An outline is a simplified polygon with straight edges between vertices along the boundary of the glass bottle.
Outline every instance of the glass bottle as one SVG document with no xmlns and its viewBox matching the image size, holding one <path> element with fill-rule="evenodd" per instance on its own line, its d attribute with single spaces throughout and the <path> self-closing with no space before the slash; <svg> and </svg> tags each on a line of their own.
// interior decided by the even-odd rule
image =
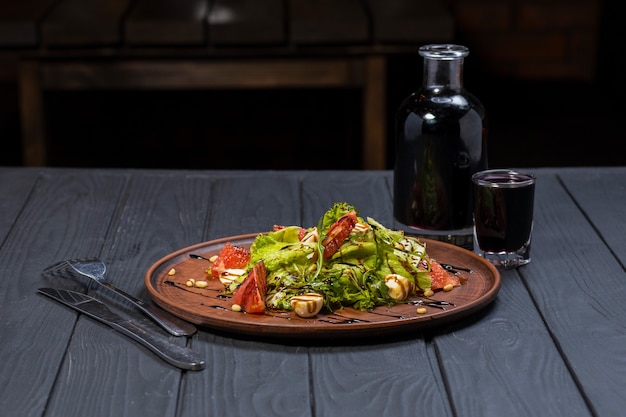
<svg viewBox="0 0 626 417">
<path fill-rule="evenodd" d="M 481 102 L 463 87 L 463 69 L 464 59 L 469 53 L 468 48 L 460 45 L 436 44 L 421 46 L 418 53 L 424 58 L 423 79 L 421 88 L 403 101 L 396 114 L 396 157 L 394 171 L 394 217 L 409 233 L 433 239 L 441 240 L 468 248 L 473 247 L 472 216 L 472 174 L 487 168 L 487 121 L 486 112 Z"/>
</svg>

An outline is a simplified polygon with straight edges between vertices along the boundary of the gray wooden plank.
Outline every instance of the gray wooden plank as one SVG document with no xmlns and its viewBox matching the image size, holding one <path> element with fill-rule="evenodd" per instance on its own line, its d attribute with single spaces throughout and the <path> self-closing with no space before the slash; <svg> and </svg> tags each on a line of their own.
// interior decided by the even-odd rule
<svg viewBox="0 0 626 417">
<path fill-rule="evenodd" d="M 619 415 L 626 406 L 626 400 L 620 394 L 620 387 L 626 385 L 626 375 L 623 371 L 626 354 L 626 333 L 624 327 L 626 312 L 623 301 L 626 296 L 626 273 L 624 269 L 624 219 L 626 172 L 624 167 L 579 170 L 567 169 L 559 170 L 558 176 L 570 194 L 562 195 L 563 200 L 573 199 L 583 212 L 575 216 L 562 206 L 541 210 L 547 213 L 547 221 L 543 225 L 550 240 L 548 245 L 534 248 L 551 262 L 546 273 L 534 270 L 532 275 L 549 281 L 551 285 L 546 287 L 538 285 L 532 287 L 536 298 L 545 311 L 544 314 L 562 349 L 597 415 Z M 590 357 L 603 359 L 589 362 Z M 565 255 L 571 262 L 564 262 Z"/>
<path fill-rule="evenodd" d="M 536 203 L 537 213 L 533 241 L 533 261 L 526 268 L 528 278 L 524 280 L 532 296 L 580 387 L 596 415 L 617 415 L 626 407 L 626 400 L 620 394 L 620 387 L 626 384 L 623 359 L 626 355 L 626 337 L 623 324 L 626 319 L 626 311 L 622 301 L 626 295 L 626 289 L 623 284 L 626 279 L 626 271 L 608 248 L 572 198 L 561 186 L 558 177 L 551 175 L 538 177 Z M 583 199 L 597 187 L 602 190 L 597 197 L 609 199 L 610 187 L 597 183 L 576 190 Z M 609 176 L 605 180 L 610 184 L 614 180 Z M 590 361 L 589 358 L 603 358 L 597 361 Z"/>
<path fill-rule="evenodd" d="M 560 170 L 559 177 L 585 214 L 600 234 L 602 239 L 606 242 L 622 265 L 626 265 L 626 167 L 608 167 L 606 168 L 595 168 L 582 171 L 570 169 Z"/>
<path fill-rule="evenodd" d="M 494 417 L 505 415 L 513 417 L 533 415 L 568 416 L 593 416 L 578 389 L 576 382 L 562 358 L 551 336 L 518 274 L 514 271 L 503 271 L 502 276 L 502 287 L 495 301 L 490 306 L 467 319 L 454 324 L 435 336 L 435 342 L 447 383 L 454 394 L 451 399 L 454 410 L 462 410 L 463 415 Z"/>
<path fill-rule="evenodd" d="M 214 0 L 211 4 L 211 10 L 208 18 L 209 28 L 209 44 L 216 46 L 241 45 L 284 45 L 286 41 L 285 12 L 283 0 Z"/>
<path fill-rule="evenodd" d="M 179 386 L 181 382 L 180 373 L 168 366 L 148 350 L 113 330 L 82 315 L 77 324 L 54 390 L 47 405 L 47 410 L 51 415 L 78 416 L 92 415 L 131 416 L 138 415 L 169 416 L 174 414 Z"/>
<path fill-rule="evenodd" d="M 210 181 L 205 177 L 189 178 L 183 175 L 157 174 L 138 174 L 132 176 L 117 201 L 117 210 L 110 224 L 109 233 L 100 236 L 104 244 L 100 255 L 108 264 L 107 277 L 112 283 L 128 292 L 149 302 L 149 298 L 144 286 L 144 276 L 150 265 L 165 255 L 201 240 L 204 228 L 210 193 Z M 85 324 L 86 330 L 77 327 L 70 350 L 78 345 L 82 347 L 73 360 L 73 367 L 86 368 L 80 378 L 70 378 L 69 374 L 75 370 L 65 365 L 61 370 L 60 377 L 65 383 L 56 389 L 50 405 L 57 410 L 71 410 L 73 415 L 87 415 L 95 409 L 113 415 L 135 415 L 143 413 L 151 415 L 171 415 L 176 411 L 181 372 L 165 363 L 155 355 L 126 338 L 106 330 L 88 330 Z M 97 288 L 95 293 L 125 315 L 131 317 L 143 326 L 156 329 L 154 325 L 116 296 Z M 72 394 L 87 398 L 98 397 L 93 403 L 72 404 Z M 99 375 L 108 375 L 117 382 L 100 384 L 85 381 L 99 381 Z M 185 338 L 176 338 L 176 342 L 185 343 Z M 97 365 L 93 365 L 94 358 L 100 358 Z M 147 395 L 146 386 L 154 390 Z M 194 344 L 199 336 L 195 335 Z"/>
<path fill-rule="evenodd" d="M 0 239 L 3 239 L 10 230 L 13 225 L 23 206 L 27 201 L 29 194 L 33 187 L 39 171 L 34 169 L 23 170 L 10 167 L 0 167 Z"/>
<path fill-rule="evenodd" d="M 303 178 L 303 194 L 304 226 L 310 226 L 315 225 L 325 212 L 336 202 L 346 202 L 356 207 L 362 217 L 372 217 L 387 227 L 393 227 L 391 212 L 392 208 L 391 191 L 387 179 L 373 171 L 366 171 L 360 172 L 356 175 L 349 171 L 325 171 Z"/>
<path fill-rule="evenodd" d="M 194 340 L 194 345 L 207 353 L 208 370 L 187 375 L 182 403 L 182 416 L 208 415 L 235 416 L 245 415 L 256 416 L 274 415 L 279 416 L 309 416 L 313 406 L 310 401 L 309 370 L 306 347 L 259 342 L 253 342 L 254 338 L 227 337 L 209 331 L 200 333 L 198 341 Z M 254 172 L 219 177 L 215 179 L 210 199 L 211 206 L 207 216 L 207 232 L 211 239 L 215 238 L 270 230 L 274 224 L 299 224 L 300 203 L 298 199 L 300 186 L 298 178 L 282 173 L 264 173 L 262 178 Z"/>
<path fill-rule="evenodd" d="M 10 270 L 9 282 L 2 294 L 0 305 L 2 342 L 0 348 L 0 355 L 13 360 L 0 362 L 0 372 L 3 384 L 0 394 L 3 415 L 42 415 L 48 398 L 64 359 L 64 366 L 71 366 L 73 357 L 64 355 L 76 321 L 76 314 L 53 302 L 44 302 L 35 291 L 42 286 L 60 286 L 79 289 L 80 285 L 70 280 L 42 276 L 41 271 L 50 264 L 69 255 L 79 256 L 96 252 L 100 249 L 121 188 L 125 180 L 124 176 L 88 176 L 75 173 L 53 175 L 47 170 L 42 170 L 26 203 L 5 240 L 0 255 L 0 261 L 6 274 Z M 79 402 L 73 393 L 69 393 L 68 401 Z M 78 375 L 83 369 L 72 368 Z M 59 413 L 68 416 L 72 413 Z M 93 360 L 87 366 L 93 366 Z"/>
<path fill-rule="evenodd" d="M 124 38 L 127 44 L 133 46 L 139 45 L 152 46 L 203 45 L 206 41 L 206 25 L 209 4 L 209 0 L 178 0 L 174 3 L 170 0 L 140 0 L 133 4 L 132 9 L 124 20 Z"/>
<path fill-rule="evenodd" d="M 435 361 L 425 338 L 421 335 L 415 335 L 413 340 L 397 342 L 393 341 L 377 344 L 385 341 L 378 340 L 365 346 L 329 347 L 312 348 L 313 386 L 316 408 L 320 415 L 335 415 L 359 417 L 364 415 L 401 416 L 428 415 L 445 417 L 454 415 L 448 406 L 448 399 Z"/>
<path fill-rule="evenodd" d="M 215 335 L 204 331 L 200 336 L 200 343 L 206 347 L 208 365 L 206 370 L 186 375 L 184 394 L 181 399 L 181 417 L 204 415 L 232 417 L 247 416 L 307 417 L 312 415 L 313 405 L 310 398 L 308 347 L 276 343 L 269 343 Z"/>
<path fill-rule="evenodd" d="M 206 176 L 187 176 L 181 173 L 151 173 L 133 175 L 127 187 L 121 195 L 118 203 L 119 211 L 111 226 L 111 235 L 107 236 L 100 257 L 107 263 L 107 276 L 109 281 L 130 293 L 145 300 L 149 300 L 149 295 L 144 284 L 145 274 L 151 265 L 170 253 L 182 248 L 202 241 L 208 212 L 211 186 L 211 179 Z M 102 296 L 111 298 L 111 295 L 98 289 Z M 115 300 L 125 304 L 118 296 L 112 296 Z"/>
<path fill-rule="evenodd" d="M 117 45 L 121 44 L 122 19 L 130 4 L 130 0 L 61 0 L 45 18 L 41 25 L 41 31 L 42 43 L 46 46 L 59 46 L 63 47 Z"/>
<path fill-rule="evenodd" d="M 295 209 L 300 204 L 298 200 L 299 194 L 298 178 L 292 176 L 287 173 L 274 172 L 260 176 L 256 172 L 251 172 L 245 176 L 222 178 L 216 182 L 211 210 L 208 219 L 208 235 L 210 239 L 252 233 L 257 233 L 271 230 L 275 224 L 300 224 L 299 211 Z"/>
</svg>

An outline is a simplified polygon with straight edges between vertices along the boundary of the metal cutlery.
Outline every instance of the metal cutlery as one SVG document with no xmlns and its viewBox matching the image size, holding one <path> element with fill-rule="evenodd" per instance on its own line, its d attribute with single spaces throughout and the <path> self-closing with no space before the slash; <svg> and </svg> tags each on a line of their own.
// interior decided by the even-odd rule
<svg viewBox="0 0 626 417">
<path fill-rule="evenodd" d="M 96 299 L 85 294 L 69 290 L 49 288 L 39 288 L 39 292 L 57 301 L 107 325 L 125 335 L 135 340 L 155 353 L 169 363 L 179 368 L 189 370 L 202 370 L 205 366 L 205 362 L 198 353 L 186 347 L 171 342 L 168 338 L 157 333 L 148 331 L 129 320 L 123 318 L 111 310 L 104 304 Z"/>
<path fill-rule="evenodd" d="M 74 271 L 97 282 L 97 283 L 121 296 L 134 305 L 168 332 L 175 336 L 188 336 L 194 334 L 197 330 L 194 325 L 179 318 L 162 309 L 147 303 L 116 287 L 105 279 L 106 266 L 103 261 L 97 258 L 86 258 L 84 259 L 77 259 L 65 260 L 57 263 L 46 268 L 43 272 L 54 274 L 69 267 Z"/>
</svg>

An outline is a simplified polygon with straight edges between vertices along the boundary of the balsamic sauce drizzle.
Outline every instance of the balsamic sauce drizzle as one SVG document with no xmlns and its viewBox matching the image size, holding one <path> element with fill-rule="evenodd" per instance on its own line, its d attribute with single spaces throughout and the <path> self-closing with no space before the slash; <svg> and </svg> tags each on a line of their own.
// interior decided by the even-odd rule
<svg viewBox="0 0 626 417">
<path fill-rule="evenodd" d="M 440 264 L 445 270 L 454 274 L 457 275 L 461 272 L 458 271 L 463 271 L 467 272 L 471 274 L 475 272 L 472 269 L 461 267 L 456 266 L 444 263 L 440 263 Z"/>
<path fill-rule="evenodd" d="M 419 299 L 415 300 L 409 300 L 405 302 L 406 304 L 415 305 L 419 305 L 433 307 L 445 310 L 445 306 L 455 306 L 455 304 L 445 301 L 434 300 L 426 299 Z"/>
<path fill-rule="evenodd" d="M 201 260 L 210 261 L 209 259 L 203 256 L 196 254 L 191 254 L 190 252 L 189 256 L 190 258 L 195 259 Z"/>
</svg>

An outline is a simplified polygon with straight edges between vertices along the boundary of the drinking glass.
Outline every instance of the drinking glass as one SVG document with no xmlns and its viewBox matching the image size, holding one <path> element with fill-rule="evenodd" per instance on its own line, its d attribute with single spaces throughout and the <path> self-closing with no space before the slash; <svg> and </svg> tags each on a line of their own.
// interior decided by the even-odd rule
<svg viewBox="0 0 626 417">
<path fill-rule="evenodd" d="M 530 252 L 533 223 L 534 195 L 536 179 L 534 175 L 529 173 L 510 169 L 494 169 L 477 172 L 472 177 L 474 192 L 474 246 L 477 253 L 498 268 L 509 269 L 530 263 Z"/>
</svg>

